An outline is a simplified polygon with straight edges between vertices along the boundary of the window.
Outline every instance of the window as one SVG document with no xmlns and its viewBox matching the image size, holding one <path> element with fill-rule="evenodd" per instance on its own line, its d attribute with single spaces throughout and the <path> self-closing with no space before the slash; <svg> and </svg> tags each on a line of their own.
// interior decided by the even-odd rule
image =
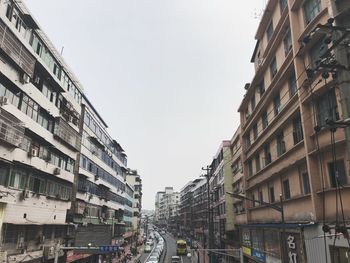
<svg viewBox="0 0 350 263">
<path fill-rule="evenodd" d="M 263 193 L 260 189 L 259 193 L 259 197 L 260 205 L 263 205 L 261 204 L 264 200 L 263 199 Z"/>
<path fill-rule="evenodd" d="M 287 56 L 289 52 L 292 48 L 292 42 L 291 33 L 290 29 L 288 29 L 285 35 L 283 40 L 284 48 L 285 56 Z"/>
<path fill-rule="evenodd" d="M 251 197 L 252 201 L 252 206 L 255 207 L 256 205 L 255 199 L 255 195 L 253 193 L 252 195 L 252 199 Z"/>
<path fill-rule="evenodd" d="M 7 167 L 0 167 L 0 185 L 7 186 L 7 185 L 9 170 Z"/>
<path fill-rule="evenodd" d="M 248 149 L 251 145 L 250 136 L 249 132 L 248 134 L 244 136 L 246 149 Z"/>
<path fill-rule="evenodd" d="M 268 116 L 266 110 L 262 115 L 262 125 L 263 129 L 267 129 L 266 128 L 268 125 Z"/>
<path fill-rule="evenodd" d="M 266 31 L 266 33 L 268 41 L 270 40 L 273 34 L 274 29 L 273 28 L 273 21 L 271 21 Z"/>
<path fill-rule="evenodd" d="M 338 178 L 338 186 L 343 186 L 347 184 L 345 169 L 344 164 L 344 160 L 338 160 L 334 165 L 334 162 L 330 162 L 328 165 L 329 174 L 330 178 L 331 187 L 335 187 L 337 186 L 337 182 L 336 178 Z"/>
<path fill-rule="evenodd" d="M 336 96 L 335 95 L 334 89 L 331 89 L 322 96 L 321 97 L 317 99 L 316 104 L 317 118 L 318 126 L 323 127 L 326 123 L 326 119 L 333 120 L 338 120 L 339 118 L 337 108 Z"/>
<path fill-rule="evenodd" d="M 269 188 L 269 199 L 270 203 L 274 203 L 275 201 L 275 197 L 274 188 L 275 187 L 271 186 Z"/>
<path fill-rule="evenodd" d="M 258 135 L 258 130 L 256 122 L 253 127 L 253 133 L 254 141 L 257 139 Z"/>
<path fill-rule="evenodd" d="M 294 145 L 298 143 L 303 140 L 303 136 L 302 125 L 300 115 L 293 120 L 293 135 Z"/>
<path fill-rule="evenodd" d="M 269 143 L 266 143 L 264 147 L 265 162 L 265 166 L 266 166 L 271 163 L 272 159 L 271 161 L 270 145 Z"/>
<path fill-rule="evenodd" d="M 28 183 L 28 189 L 36 193 L 40 193 L 41 194 L 45 193 L 45 181 L 41 179 L 34 177 L 30 177 Z"/>
<path fill-rule="evenodd" d="M 303 190 L 304 194 L 309 194 L 311 191 L 310 186 L 309 177 L 307 172 L 303 172 L 302 175 Z"/>
<path fill-rule="evenodd" d="M 306 2 L 305 0 L 304 7 L 303 5 L 305 20 L 306 24 L 310 23 L 317 15 L 321 10 L 321 0 L 307 0 Z"/>
<path fill-rule="evenodd" d="M 255 94 L 254 94 L 251 99 L 251 110 L 253 111 L 254 110 L 256 105 Z"/>
<path fill-rule="evenodd" d="M 252 160 L 249 160 L 248 163 L 248 176 L 252 176 L 253 174 L 253 169 Z"/>
<path fill-rule="evenodd" d="M 276 58 L 274 58 L 270 64 L 270 67 L 271 81 L 277 73 L 277 65 Z"/>
<path fill-rule="evenodd" d="M 264 78 L 259 84 L 257 87 L 258 93 L 260 94 L 260 98 L 264 93 L 265 91 Z"/>
<path fill-rule="evenodd" d="M 293 74 L 289 77 L 288 81 L 288 85 L 290 97 L 293 97 L 297 92 L 297 85 L 295 73 L 293 71 Z"/>
<path fill-rule="evenodd" d="M 19 189 L 24 189 L 26 185 L 26 174 L 24 170 L 16 169 L 14 169 L 10 177 L 9 184 L 9 186 Z"/>
<path fill-rule="evenodd" d="M 0 82 L 0 96 L 3 96 L 7 98 L 9 102 L 10 103 L 14 105 L 16 107 L 18 107 L 19 103 L 19 92 L 15 93 L 16 92 L 11 91 L 2 84 Z"/>
<path fill-rule="evenodd" d="M 21 111 L 34 120 L 37 121 L 37 116 L 39 107 L 37 103 L 36 103 L 31 99 L 25 95 L 24 94 L 21 103 Z"/>
<path fill-rule="evenodd" d="M 17 226 L 19 225 L 12 224 L 4 223 L 3 229 L 4 227 L 3 234 L 3 243 L 9 243 L 16 244 L 20 235 L 21 231 L 21 227 Z"/>
<path fill-rule="evenodd" d="M 286 149 L 285 144 L 283 131 L 282 131 L 278 133 L 276 137 L 277 145 L 277 156 L 281 156 L 284 152 L 285 154 Z"/>
<path fill-rule="evenodd" d="M 255 164 L 256 170 L 257 172 L 261 170 L 260 159 L 260 157 L 258 153 L 255 157 Z"/>
<path fill-rule="evenodd" d="M 286 200 L 291 198 L 290 188 L 289 181 L 288 179 L 287 179 L 283 181 L 283 189 L 284 197 Z"/>
<path fill-rule="evenodd" d="M 321 59 L 321 57 L 324 53 L 326 50 L 326 46 L 324 43 L 323 39 L 322 39 L 318 41 L 317 41 L 315 45 L 310 49 L 310 54 L 309 52 L 310 57 L 310 61 L 313 68 L 317 68 Z"/>
<path fill-rule="evenodd" d="M 287 6 L 287 0 L 279 0 L 280 6 L 280 8 L 281 14 Z"/>
<path fill-rule="evenodd" d="M 281 110 L 281 105 L 280 96 L 278 93 L 278 95 L 274 97 L 273 101 L 274 107 L 274 112 L 275 116 L 279 114 Z"/>
</svg>

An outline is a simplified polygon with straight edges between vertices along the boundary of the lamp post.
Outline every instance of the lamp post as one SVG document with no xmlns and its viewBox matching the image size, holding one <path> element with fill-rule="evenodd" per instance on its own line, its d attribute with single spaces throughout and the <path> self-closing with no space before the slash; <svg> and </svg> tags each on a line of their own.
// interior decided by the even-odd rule
<svg viewBox="0 0 350 263">
<path fill-rule="evenodd" d="M 259 203 L 260 205 L 264 205 L 277 211 L 281 213 L 282 234 L 282 262 L 288 262 L 287 256 L 286 241 L 285 223 L 284 210 L 282 193 L 280 196 L 280 203 L 279 205 L 275 205 L 270 203 L 258 200 L 252 199 L 242 195 L 230 192 L 225 192 L 228 194 L 238 199 L 251 201 L 255 203 Z"/>
</svg>

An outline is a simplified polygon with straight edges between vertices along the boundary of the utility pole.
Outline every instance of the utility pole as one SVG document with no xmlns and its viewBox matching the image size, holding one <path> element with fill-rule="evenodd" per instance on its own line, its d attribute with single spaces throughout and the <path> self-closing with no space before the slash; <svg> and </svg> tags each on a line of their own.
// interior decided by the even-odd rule
<svg viewBox="0 0 350 263">
<path fill-rule="evenodd" d="M 208 249 L 213 249 L 213 240 L 212 235 L 213 237 L 212 220 L 211 206 L 210 201 L 211 201 L 210 194 L 210 182 L 211 173 L 210 175 L 211 169 L 211 168 L 208 164 L 206 168 L 202 168 L 203 171 L 206 171 L 206 173 L 204 176 L 206 177 L 207 183 L 207 199 L 208 199 L 207 203 L 208 221 L 208 240 L 207 245 L 208 243 Z M 211 263 L 213 262 L 212 255 L 213 254 L 209 251 L 209 263 Z"/>
<path fill-rule="evenodd" d="M 350 30 L 350 23 L 349 19 L 350 11 L 350 5 L 349 1 L 340 1 L 332 0 L 331 3 L 333 11 L 333 15 L 335 20 L 335 26 L 345 30 L 335 30 L 336 37 L 335 41 L 343 37 L 344 37 L 343 43 L 339 43 L 335 48 L 335 56 L 337 61 L 341 67 L 338 71 L 339 88 L 340 92 L 341 104 L 343 115 L 343 119 L 347 119 L 350 118 L 350 60 L 350 48 L 349 44 Z M 346 142 L 347 154 L 348 162 L 350 162 L 350 126 L 345 127 Z"/>
</svg>

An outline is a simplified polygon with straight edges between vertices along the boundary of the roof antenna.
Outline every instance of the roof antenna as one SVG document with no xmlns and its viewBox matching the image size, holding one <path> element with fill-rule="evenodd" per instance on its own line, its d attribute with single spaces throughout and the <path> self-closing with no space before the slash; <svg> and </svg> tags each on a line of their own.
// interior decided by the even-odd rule
<svg viewBox="0 0 350 263">
<path fill-rule="evenodd" d="M 62 57 L 63 54 L 64 46 L 62 46 L 60 54 Z"/>
</svg>

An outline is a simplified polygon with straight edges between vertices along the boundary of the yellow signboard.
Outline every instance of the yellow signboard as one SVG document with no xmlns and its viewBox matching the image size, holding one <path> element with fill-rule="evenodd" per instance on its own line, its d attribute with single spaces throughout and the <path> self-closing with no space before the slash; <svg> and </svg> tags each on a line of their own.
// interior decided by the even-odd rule
<svg viewBox="0 0 350 263">
<path fill-rule="evenodd" d="M 242 246 L 243 253 L 247 255 L 251 255 L 251 248 L 246 247 Z"/>
</svg>

